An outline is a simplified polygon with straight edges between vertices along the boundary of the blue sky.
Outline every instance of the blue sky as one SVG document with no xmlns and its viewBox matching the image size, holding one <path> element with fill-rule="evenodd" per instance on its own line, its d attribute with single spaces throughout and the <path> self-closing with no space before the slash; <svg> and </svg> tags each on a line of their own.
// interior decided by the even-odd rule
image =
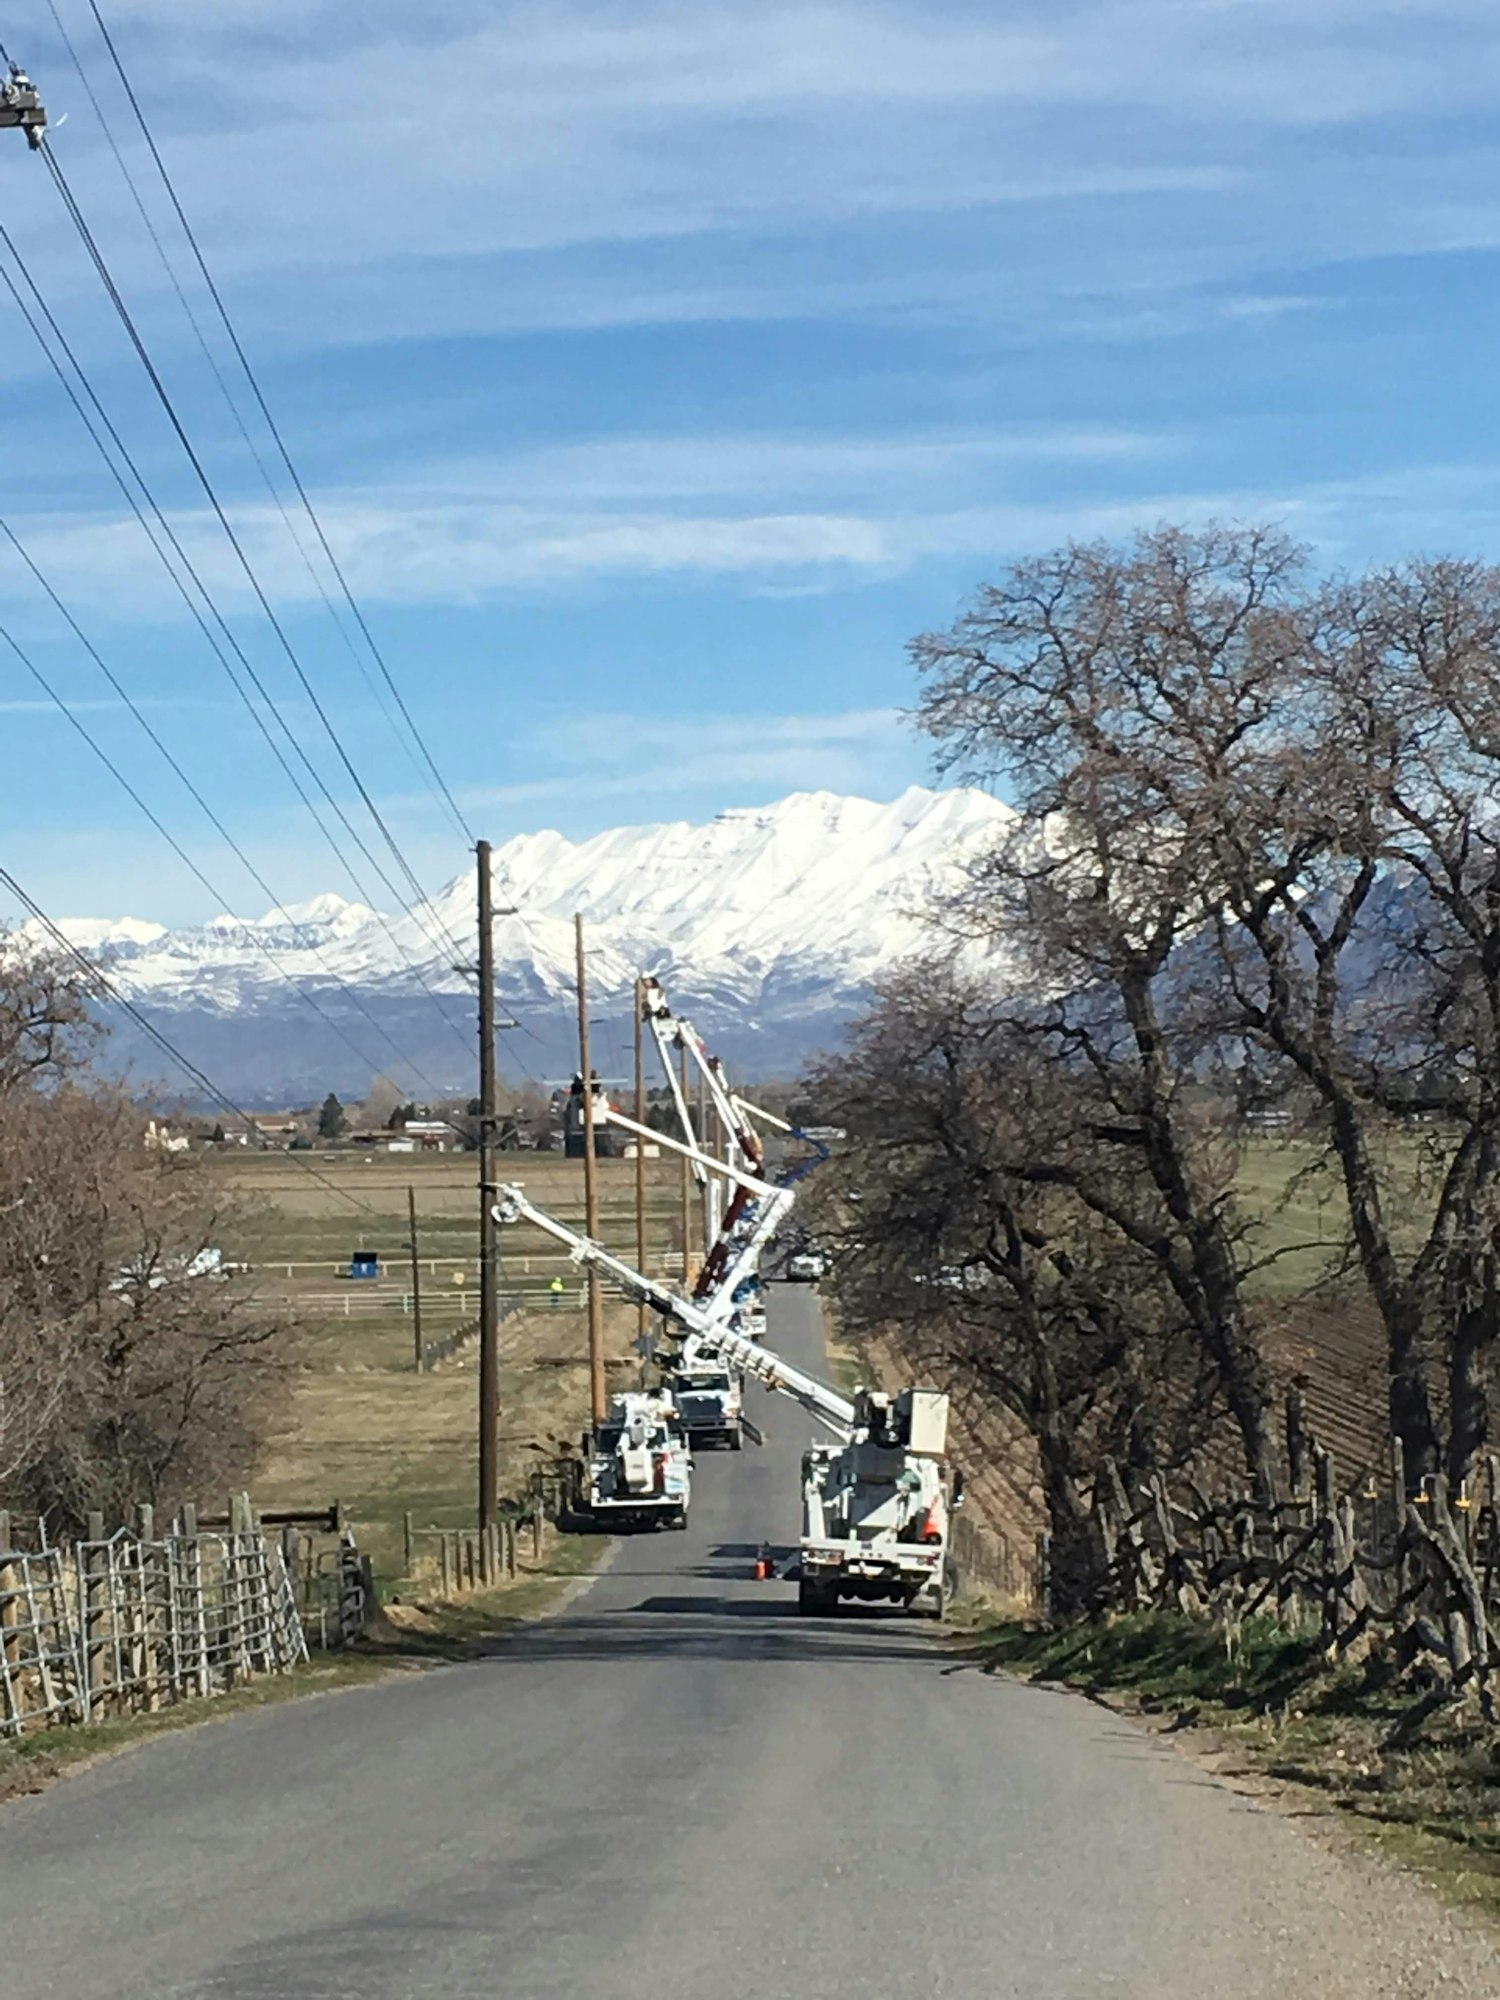
<svg viewBox="0 0 1500 2000">
<path fill-rule="evenodd" d="M 1500 11 L 1491 0 L 1145 0 L 986 4 L 459 4 L 320 6 L 313 0 L 112 0 L 104 9 L 270 401 L 381 644 L 467 817 L 493 839 L 547 824 L 577 835 L 626 820 L 702 815 L 816 784 L 889 796 L 928 769 L 898 712 L 913 694 L 903 647 L 1012 556 L 1066 539 L 1211 516 L 1278 518 L 1334 565 L 1435 549 L 1491 553 L 1500 524 L 1500 449 L 1492 432 L 1500 291 Z M 0 294 L 0 510 L 285 901 L 330 889 L 353 895 L 166 582 L 8 299 Z M 337 634 L 230 420 L 41 0 L 12 0 L 2 33 L 43 89 L 62 161 L 305 664 L 384 812 L 431 887 L 465 864 Z M 211 902 L 7 655 L 0 656 L 0 857 L 56 913 L 207 917 Z M 37 159 L 0 133 L 0 213 L 250 655 L 342 801 L 348 790 L 209 516 Z M 13 561 L 0 559 L 0 613 L 242 915 L 265 904 Z M 57 1 L 155 215 L 168 222 L 81 0 Z"/>
</svg>

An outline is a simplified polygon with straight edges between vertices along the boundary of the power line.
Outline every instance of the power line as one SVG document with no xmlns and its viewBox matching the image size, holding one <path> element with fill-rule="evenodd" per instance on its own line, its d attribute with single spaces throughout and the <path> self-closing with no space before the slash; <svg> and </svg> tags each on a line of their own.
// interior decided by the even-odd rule
<svg viewBox="0 0 1500 2000">
<path fill-rule="evenodd" d="M 444 1024 L 468 1054 L 468 1046 L 423 976 L 324 820 L 258 708 L 243 685 L 224 648 L 232 652 L 291 747 L 324 793 L 339 811 L 217 605 L 98 396 L 6 227 L 0 222 L 0 241 L 10 253 L 38 310 L 66 359 L 98 420 L 97 426 L 7 269 L 0 263 L 0 281 L 7 287 L 139 524 L 287 779 L 361 897 L 368 903 L 400 956 L 404 959 Z M 131 487 L 100 435 L 101 424 L 140 490 L 161 535 L 180 562 L 222 638 L 221 643 L 164 550 Z"/>
<path fill-rule="evenodd" d="M 284 906 L 81 627 L 2 516 L 0 530 L 164 760 L 276 909 Z M 230 903 L 188 853 L 7 628 L 0 623 L 0 639 L 9 646 L 49 698 L 216 903 L 233 913 Z M 253 927 L 236 918 L 260 953 L 359 1059 L 377 1073 L 381 1067 L 327 1012 L 313 992 L 283 966 Z M 352 989 L 331 970 L 319 946 L 311 949 L 336 983 L 392 1049 L 403 1065 L 436 1093 L 437 1085 L 398 1045 Z"/>
<path fill-rule="evenodd" d="M 7 870 L 0 866 L 0 881 L 45 929 L 52 938 L 173 1062 L 219 1106 L 227 1110 L 250 1130 L 256 1130 L 256 1120 L 223 1091 L 165 1035 L 79 947 L 75 945 Z M 340 1199 L 371 1216 L 378 1216 L 378 1211 L 331 1180 L 297 1154 L 288 1153 L 298 1166 Z"/>
<path fill-rule="evenodd" d="M 176 213 L 264 418 L 347 600 L 367 639 L 411 734 L 403 734 L 381 690 L 351 638 L 333 600 L 296 527 L 211 348 L 82 61 L 53 0 L 47 0 L 53 22 L 83 86 L 136 209 L 228 409 L 335 628 L 417 776 L 441 809 L 446 805 L 461 836 L 472 845 L 472 836 L 440 775 L 349 590 L 249 364 L 154 141 L 109 33 L 95 9 L 96 20 Z M 432 774 L 431 780 L 424 772 L 412 739 Z"/>
<path fill-rule="evenodd" d="M 381 814 L 333 724 L 259 578 L 203 464 L 56 157 L 44 139 L 39 148 L 70 217 L 219 524 L 277 640 L 348 777 L 411 888 L 415 906 L 408 911 L 421 928 L 419 908 L 431 902 Z M 299 753 L 329 805 L 399 905 L 406 906 L 406 896 L 394 884 L 299 746 Z M 443 948 L 454 949 L 451 937 Z"/>
<path fill-rule="evenodd" d="M 474 845 L 473 835 L 416 724 L 337 559 L 269 407 L 179 197 L 138 98 L 96 0 L 89 0 L 90 10 L 193 255 L 256 402 L 347 603 L 444 801 L 469 844 Z"/>
</svg>

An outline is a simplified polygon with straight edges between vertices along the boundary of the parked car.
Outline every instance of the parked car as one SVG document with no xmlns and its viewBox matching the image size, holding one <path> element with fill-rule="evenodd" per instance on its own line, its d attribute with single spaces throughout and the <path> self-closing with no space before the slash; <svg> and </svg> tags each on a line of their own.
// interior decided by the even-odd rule
<svg viewBox="0 0 1500 2000">
<path fill-rule="evenodd" d="M 822 1252 L 810 1249 L 797 1252 L 788 1258 L 785 1269 L 788 1280 L 800 1282 L 817 1282 L 825 1276 L 827 1271 L 827 1260 Z"/>
</svg>

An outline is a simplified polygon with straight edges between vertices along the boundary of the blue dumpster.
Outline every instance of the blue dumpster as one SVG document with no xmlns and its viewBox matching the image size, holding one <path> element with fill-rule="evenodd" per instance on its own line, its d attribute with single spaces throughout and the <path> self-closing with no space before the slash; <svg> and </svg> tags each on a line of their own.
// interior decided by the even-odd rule
<svg viewBox="0 0 1500 2000">
<path fill-rule="evenodd" d="M 349 1265 L 349 1275 L 351 1279 L 365 1279 L 376 1280 L 380 1277 L 379 1256 L 377 1252 L 357 1250 L 351 1254 Z"/>
</svg>

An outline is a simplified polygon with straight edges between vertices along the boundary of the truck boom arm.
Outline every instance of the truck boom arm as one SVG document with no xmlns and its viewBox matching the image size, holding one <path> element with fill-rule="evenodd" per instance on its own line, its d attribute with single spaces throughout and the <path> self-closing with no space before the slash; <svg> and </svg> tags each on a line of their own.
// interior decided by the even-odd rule
<svg viewBox="0 0 1500 2000">
<path fill-rule="evenodd" d="M 564 1246 L 575 1263 L 611 1274 L 630 1297 L 643 1300 L 687 1332 L 687 1351 L 710 1352 L 732 1362 L 766 1386 L 798 1402 L 846 1443 L 853 1434 L 856 1414 L 853 1403 L 829 1385 L 790 1364 L 760 1344 L 731 1331 L 715 1313 L 634 1269 L 625 1261 L 532 1203 L 518 1185 L 500 1185 L 492 1213 L 501 1226 L 525 1219 Z M 727 1309 L 726 1294 L 720 1304 Z"/>
<path fill-rule="evenodd" d="M 685 1346 L 685 1354 L 714 1355 L 737 1366 L 769 1388 L 796 1401 L 826 1425 L 842 1443 L 848 1443 L 855 1433 L 855 1405 L 838 1391 L 782 1359 L 767 1347 L 716 1322 L 707 1333 L 691 1335 Z"/>
</svg>

